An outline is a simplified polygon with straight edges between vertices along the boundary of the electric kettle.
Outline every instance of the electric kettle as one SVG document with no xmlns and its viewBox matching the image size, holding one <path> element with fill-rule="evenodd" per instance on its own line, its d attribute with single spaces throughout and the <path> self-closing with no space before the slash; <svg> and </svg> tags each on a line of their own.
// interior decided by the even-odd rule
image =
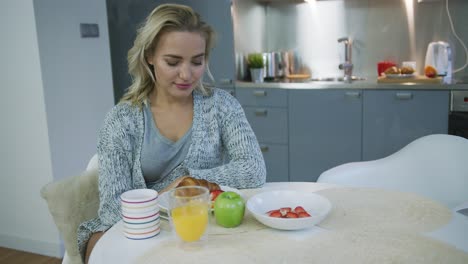
<svg viewBox="0 0 468 264">
<path fill-rule="evenodd" d="M 425 61 L 425 66 L 432 66 L 437 70 L 438 76 L 442 76 L 444 83 L 451 83 L 452 75 L 452 51 L 450 45 L 446 42 L 440 41 L 436 41 L 438 42 L 433 42 L 429 43 L 426 54 Z"/>
</svg>

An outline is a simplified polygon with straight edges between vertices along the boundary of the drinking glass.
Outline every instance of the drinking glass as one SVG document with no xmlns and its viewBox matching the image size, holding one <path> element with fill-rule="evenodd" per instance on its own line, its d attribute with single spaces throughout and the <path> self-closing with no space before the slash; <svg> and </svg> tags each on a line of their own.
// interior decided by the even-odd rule
<svg viewBox="0 0 468 264">
<path fill-rule="evenodd" d="M 169 201 L 171 221 L 175 230 L 175 232 L 180 239 L 185 242 L 191 242 L 200 240 L 207 228 L 208 224 L 208 216 L 210 203 L 209 196 L 209 191 L 206 187 L 198 186 L 186 186 L 173 189 L 169 192 Z"/>
</svg>

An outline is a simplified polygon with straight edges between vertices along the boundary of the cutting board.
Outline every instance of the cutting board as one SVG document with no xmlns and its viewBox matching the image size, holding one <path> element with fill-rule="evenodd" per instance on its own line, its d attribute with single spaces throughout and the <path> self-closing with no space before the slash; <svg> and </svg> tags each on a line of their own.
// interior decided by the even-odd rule
<svg viewBox="0 0 468 264">
<path fill-rule="evenodd" d="M 416 75 L 416 76 L 409 77 L 405 78 L 394 78 L 382 77 L 378 77 L 377 83 L 420 83 L 425 84 L 423 83 L 430 84 L 441 84 L 442 82 L 442 77 L 432 78 L 428 78 L 425 76 Z"/>
<path fill-rule="evenodd" d="M 295 79 L 310 79 L 311 75 L 309 74 L 290 74 L 286 76 L 286 78 L 294 80 Z"/>
</svg>

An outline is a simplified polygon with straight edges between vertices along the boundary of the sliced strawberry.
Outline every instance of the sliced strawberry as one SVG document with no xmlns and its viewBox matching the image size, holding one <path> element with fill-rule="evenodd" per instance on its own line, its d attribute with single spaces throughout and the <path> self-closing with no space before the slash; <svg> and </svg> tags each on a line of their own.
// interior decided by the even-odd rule
<svg viewBox="0 0 468 264">
<path fill-rule="evenodd" d="M 269 211 L 268 215 L 271 217 L 282 218 L 282 215 L 279 210 L 271 210 L 273 211 Z"/>
<path fill-rule="evenodd" d="M 306 210 L 301 206 L 297 206 L 293 211 L 298 214 L 302 212 L 306 212 Z"/>
<path fill-rule="evenodd" d="M 287 218 L 298 218 L 298 215 L 296 213 L 292 212 L 288 212 L 285 216 Z"/>
<path fill-rule="evenodd" d="M 225 191 L 221 190 L 215 190 L 211 192 L 210 195 L 210 199 L 211 201 L 215 201 L 219 194 L 223 193 Z"/>
<path fill-rule="evenodd" d="M 298 216 L 299 218 L 310 217 L 310 216 L 311 215 L 306 212 L 302 212 L 298 213 Z"/>
<path fill-rule="evenodd" d="M 280 208 L 279 210 L 284 217 L 288 212 L 291 212 L 291 208 L 289 207 L 282 207 L 284 208 Z"/>
</svg>

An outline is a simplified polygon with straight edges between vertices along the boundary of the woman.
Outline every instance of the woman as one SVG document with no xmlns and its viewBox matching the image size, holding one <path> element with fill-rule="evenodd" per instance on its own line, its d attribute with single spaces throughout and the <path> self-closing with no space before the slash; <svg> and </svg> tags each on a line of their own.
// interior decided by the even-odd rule
<svg viewBox="0 0 468 264">
<path fill-rule="evenodd" d="M 138 31 L 133 47 L 128 52 L 129 73 L 133 76 L 133 82 L 119 104 L 114 107 L 108 114 L 100 132 L 98 145 L 100 206 L 98 218 L 82 223 L 78 230 L 78 240 L 80 251 L 86 262 L 91 251 L 97 241 L 105 231 L 121 219 L 119 197 L 125 191 L 138 188 L 152 188 L 160 192 L 176 186 L 184 177 L 189 176 L 237 188 L 253 188 L 262 186 L 265 182 L 266 172 L 264 161 L 254 134 L 239 103 L 228 93 L 219 89 L 206 87 L 201 82 L 206 69 L 209 76 L 208 60 L 214 37 L 213 29 L 201 20 L 198 14 L 189 7 L 181 5 L 167 4 L 155 8 Z"/>
</svg>

